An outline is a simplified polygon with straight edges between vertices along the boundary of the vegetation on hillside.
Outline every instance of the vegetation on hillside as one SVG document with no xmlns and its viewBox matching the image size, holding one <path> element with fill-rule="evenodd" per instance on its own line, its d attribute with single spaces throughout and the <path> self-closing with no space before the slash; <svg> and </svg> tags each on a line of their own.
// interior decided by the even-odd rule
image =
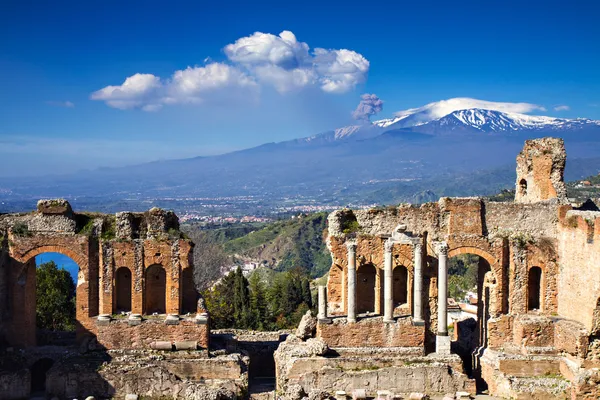
<svg viewBox="0 0 600 400">
<path fill-rule="evenodd" d="M 318 277 L 327 272 L 331 265 L 330 255 L 326 248 L 323 238 L 323 234 L 326 227 L 327 213 L 317 213 L 292 219 L 284 220 L 265 225 L 262 229 L 251 232 L 246 235 L 224 243 L 224 251 L 229 254 L 235 254 L 252 258 L 261 258 L 262 264 L 274 267 L 280 271 L 288 271 L 295 268 L 300 268 L 313 277 Z"/>
<path fill-rule="evenodd" d="M 229 328 L 263 330 L 276 330 L 296 327 L 304 313 L 313 307 L 309 278 L 301 269 L 271 274 L 262 274 L 258 269 L 247 279 L 239 268 L 224 277 L 220 282 L 202 293 L 211 318 L 211 326 L 218 329 L 223 328 Z"/>
<path fill-rule="evenodd" d="M 68 271 L 59 268 L 53 260 L 39 265 L 36 271 L 36 321 L 38 329 L 57 331 L 71 331 L 75 330 L 75 314 L 76 310 L 75 299 L 75 293 L 76 287 Z"/>
<path fill-rule="evenodd" d="M 196 285 L 201 292 L 222 276 L 221 267 L 229 267 L 247 262 L 253 262 L 280 272 L 284 272 L 299 269 L 305 274 L 313 278 L 321 276 L 327 272 L 331 265 L 331 258 L 323 239 L 327 218 L 327 213 L 318 213 L 264 224 L 241 224 L 215 227 L 188 224 L 181 227 L 195 244 L 194 257 Z"/>
</svg>

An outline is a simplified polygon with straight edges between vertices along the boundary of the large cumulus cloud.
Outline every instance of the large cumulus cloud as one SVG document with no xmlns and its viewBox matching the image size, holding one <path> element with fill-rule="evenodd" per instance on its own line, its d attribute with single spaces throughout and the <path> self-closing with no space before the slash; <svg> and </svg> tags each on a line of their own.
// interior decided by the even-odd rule
<svg viewBox="0 0 600 400">
<path fill-rule="evenodd" d="M 315 48 L 312 52 L 307 43 L 298 41 L 295 35 L 289 31 L 283 31 L 279 35 L 257 32 L 249 36 L 240 38 L 223 49 L 228 62 L 211 62 L 204 66 L 189 67 L 184 70 L 175 71 L 170 78 L 163 79 L 152 74 L 138 73 L 126 78 L 122 84 L 107 86 L 92 93 L 91 99 L 103 101 L 109 106 L 122 109 L 140 108 L 147 111 L 156 111 L 166 104 L 191 103 L 198 103 L 219 98 L 256 96 L 262 86 L 269 86 L 283 94 L 310 86 L 315 86 L 327 93 L 345 93 L 366 81 L 370 62 L 362 55 L 352 50 Z"/>
</svg>

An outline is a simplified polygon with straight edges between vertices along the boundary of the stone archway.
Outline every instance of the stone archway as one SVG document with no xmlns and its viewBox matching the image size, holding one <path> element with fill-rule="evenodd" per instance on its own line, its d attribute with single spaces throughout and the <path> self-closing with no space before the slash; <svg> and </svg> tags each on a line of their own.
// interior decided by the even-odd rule
<svg viewBox="0 0 600 400">
<path fill-rule="evenodd" d="M 497 316 L 506 311 L 506 297 L 506 291 L 503 267 L 501 259 L 492 255 L 489 251 L 473 246 L 454 246 L 448 252 L 448 259 L 460 254 L 472 254 L 478 256 L 486 261 L 492 274 L 489 281 L 494 283 L 490 293 L 491 298 L 491 302 L 489 310 L 493 317 Z"/>
<path fill-rule="evenodd" d="M 121 267 L 117 269 L 115 276 L 115 308 L 114 308 L 116 312 L 130 312 L 132 309 L 132 273 L 128 267 Z"/>
<path fill-rule="evenodd" d="M 166 293 L 167 283 L 166 272 L 162 265 L 158 264 L 153 264 L 146 269 L 145 276 L 145 314 L 151 314 L 155 313 L 160 314 L 166 314 Z"/>
<path fill-rule="evenodd" d="M 376 288 L 377 270 L 375 266 L 369 263 L 369 264 L 361 264 L 357 270 L 356 287 L 356 308 L 358 313 L 375 312 L 376 306 Z"/>
<path fill-rule="evenodd" d="M 95 293 L 97 299 L 97 291 L 90 290 L 90 276 L 88 256 L 83 250 L 88 246 L 87 238 L 69 236 L 59 237 L 38 235 L 33 237 L 12 237 L 9 244 L 9 251 L 12 259 L 11 264 L 9 281 L 12 282 L 9 292 L 9 298 L 12 317 L 12 323 L 8 326 L 7 335 L 11 343 L 20 346 L 28 347 L 37 345 L 36 334 L 37 329 L 36 318 L 36 268 L 35 257 L 44 253 L 59 253 L 72 259 L 79 266 L 78 277 L 76 284 L 76 332 L 77 340 L 81 339 L 89 332 L 93 332 L 94 326 L 91 313 L 97 314 L 97 300 L 94 304 L 93 297 Z"/>
</svg>

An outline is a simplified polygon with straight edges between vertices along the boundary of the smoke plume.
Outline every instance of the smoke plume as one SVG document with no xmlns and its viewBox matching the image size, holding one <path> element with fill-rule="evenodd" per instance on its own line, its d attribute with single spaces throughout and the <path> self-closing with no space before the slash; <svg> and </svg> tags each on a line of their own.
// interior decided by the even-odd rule
<svg viewBox="0 0 600 400">
<path fill-rule="evenodd" d="M 360 121 L 369 122 L 371 116 L 376 114 L 382 111 L 383 107 L 383 102 L 377 95 L 373 94 L 362 94 L 360 103 L 354 111 L 353 111 L 352 115 L 355 120 Z"/>
</svg>

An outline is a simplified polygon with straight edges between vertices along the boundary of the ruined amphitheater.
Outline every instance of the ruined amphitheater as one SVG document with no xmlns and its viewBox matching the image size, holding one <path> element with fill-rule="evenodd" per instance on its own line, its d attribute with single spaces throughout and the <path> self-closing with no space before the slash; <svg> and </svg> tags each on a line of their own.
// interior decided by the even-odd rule
<svg viewBox="0 0 600 400">
<path fill-rule="evenodd" d="M 442 198 L 436 203 L 367 210 L 338 210 L 329 215 L 327 241 L 333 261 L 326 286 L 318 287 L 318 315 L 304 317 L 296 333 L 209 332 L 209 316 L 193 286 L 192 244 L 180 234 L 176 215 L 156 208 L 147 212 L 110 215 L 74 213 L 66 200 L 40 201 L 36 212 L 0 216 L 2 235 L 0 265 L 0 399 L 29 398 L 41 378 L 47 396 L 61 398 L 137 398 L 228 398 L 248 396 L 249 377 L 271 367 L 276 377 L 276 391 L 270 394 L 288 399 L 361 398 L 463 398 L 484 392 L 500 398 L 539 399 L 595 399 L 600 398 L 600 212 L 569 205 L 563 180 L 566 155 L 562 139 L 546 138 L 527 141 L 518 158 L 515 202 L 493 202 L 479 198 Z M 77 286 L 77 335 L 75 344 L 66 347 L 37 342 L 35 314 L 35 255 L 50 251 L 66 254 L 80 265 Z M 470 253 L 479 259 L 475 318 L 453 321 L 449 317 L 448 280 L 449 258 Z"/>
</svg>

